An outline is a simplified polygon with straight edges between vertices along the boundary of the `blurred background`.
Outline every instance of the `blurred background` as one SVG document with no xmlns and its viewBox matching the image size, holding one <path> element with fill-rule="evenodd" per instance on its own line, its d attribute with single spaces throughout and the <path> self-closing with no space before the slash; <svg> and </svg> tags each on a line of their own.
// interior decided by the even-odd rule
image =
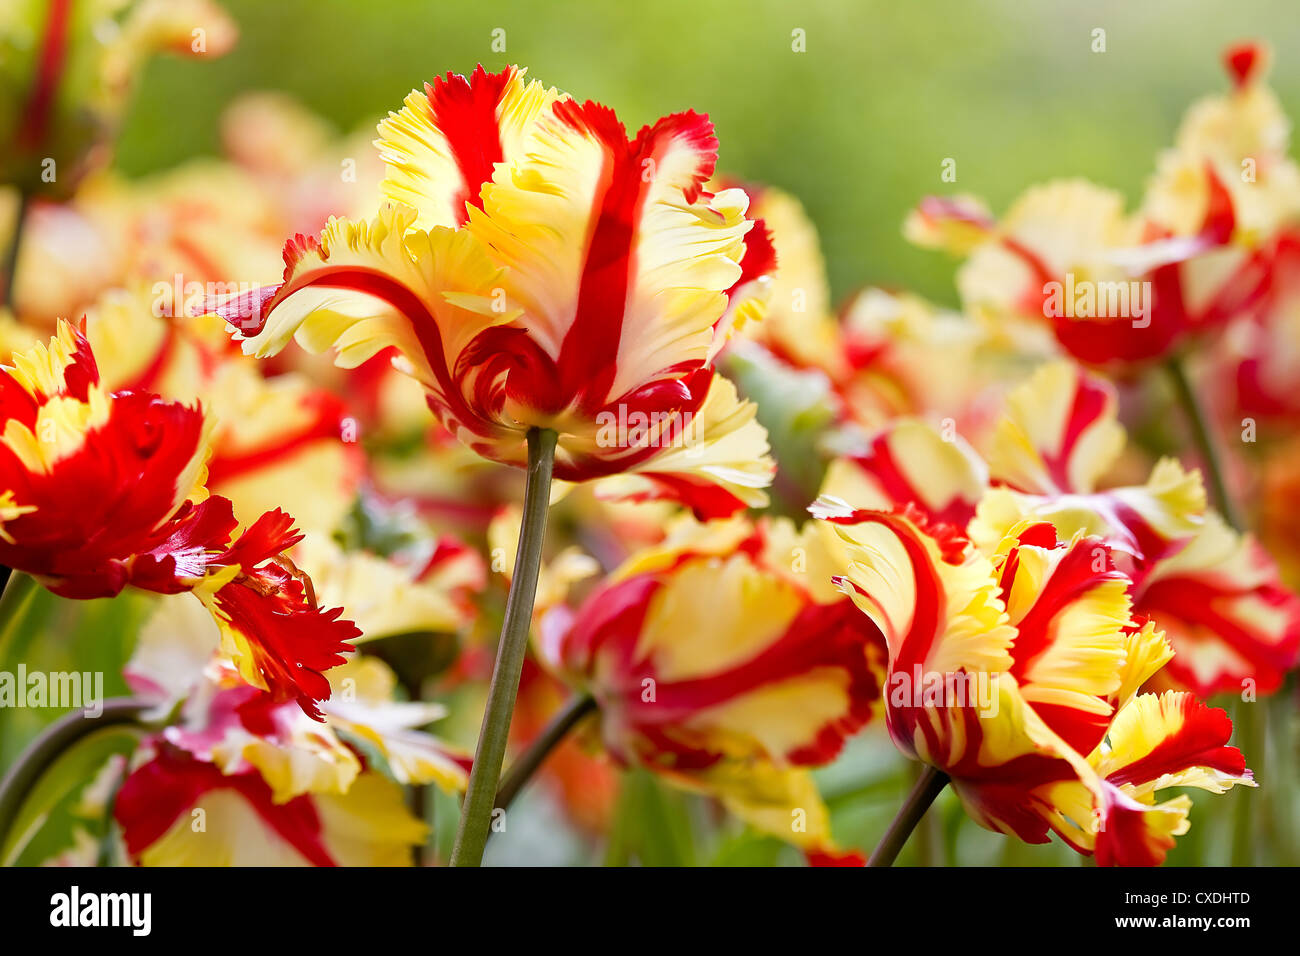
<svg viewBox="0 0 1300 956">
<path fill-rule="evenodd" d="M 340 135 L 368 129 L 411 90 L 439 74 L 519 63 L 544 83 L 613 105 L 631 127 L 686 108 L 710 113 L 721 143 L 720 171 L 734 178 L 775 185 L 801 199 L 818 228 L 836 300 L 867 284 L 914 291 L 955 306 L 952 262 L 904 243 L 899 230 L 906 212 L 925 194 L 970 193 L 983 197 L 997 214 L 1030 183 L 1078 175 L 1117 188 L 1135 201 L 1188 104 L 1227 85 L 1218 56 L 1233 41 L 1258 36 L 1274 49 L 1271 83 L 1289 114 L 1300 112 L 1300 22 L 1294 0 L 1096 0 L 1088 5 L 1006 0 L 802 0 L 657 0 L 652 4 L 558 0 L 525 4 L 510 0 L 219 0 L 240 26 L 239 42 L 229 54 L 200 63 L 169 57 L 150 58 L 133 96 L 114 163 L 119 172 L 138 178 L 196 157 L 223 155 L 220 117 L 237 96 L 255 90 L 284 90 L 332 123 Z M 560 818 L 554 805 L 526 792 L 515 838 L 490 847 L 488 862 L 791 863 L 798 854 L 771 838 L 717 830 L 714 805 L 673 792 L 641 770 L 624 778 L 615 823 L 604 845 L 593 848 Z M 148 608 L 132 596 L 74 607 L 42 593 L 29 609 L 29 622 L 0 635 L 0 652 L 31 657 L 47 670 L 86 669 L 106 672 L 108 695 L 125 692 L 117 671 Z M 847 846 L 873 846 L 911 785 L 906 764 L 881 732 L 856 737 L 841 760 L 817 774 L 840 838 Z M 1079 864 L 1081 859 L 1059 843 L 1034 848 L 980 829 L 945 792 L 916 841 L 964 864 Z M 1235 803 L 1223 798 L 1216 813 L 1193 812 L 1198 824 L 1170 856 L 1170 864 L 1228 863 Z M 0 725 L 0 767 L 10 761 L 50 715 L 17 710 Z M 476 708 L 449 702 L 453 716 L 440 729 L 448 738 L 472 747 L 477 728 Z M 438 795 L 436 845 L 449 848 L 457 810 Z M 1293 793 L 1264 791 L 1285 813 L 1297 807 Z M 37 843 L 29 856 L 42 860 L 60 847 Z M 691 836 L 711 828 L 723 834 L 704 846 Z M 956 182 L 940 178 L 945 159 L 955 161 Z M 900 860 L 914 863 L 927 852 L 912 844 Z M 48 633 L 68 634 L 68 640 L 35 646 Z"/>
<path fill-rule="evenodd" d="M 656 0 L 655 4 L 488 0 L 430 3 L 425 0 L 222 0 L 240 26 L 241 40 L 229 55 L 201 65 L 165 56 L 151 59 L 128 116 L 117 164 L 131 176 L 168 167 L 190 156 L 219 153 L 218 117 L 233 97 L 252 88 L 289 91 L 345 132 L 371 124 L 421 83 L 440 73 L 519 63 L 545 83 L 614 105 L 630 127 L 688 107 L 711 114 L 721 142 L 721 171 L 785 188 L 801 199 L 819 228 L 836 299 L 866 283 L 906 288 L 955 304 L 951 263 L 899 240 L 904 213 L 926 193 L 967 192 L 983 196 L 998 212 L 1027 184 L 1053 177 L 1084 175 L 1136 197 L 1184 109 L 1194 98 L 1226 86 L 1218 54 L 1232 40 L 1261 36 L 1274 47 L 1272 82 L 1289 114 L 1300 95 L 1300 23 L 1294 0 L 1101 0 L 1086 5 L 998 0 L 809 0 L 797 4 L 775 0 Z M 956 160 L 956 184 L 939 179 L 944 158 Z M 1092 53 L 1094 29 L 1105 29 L 1105 53 Z M 504 30 L 505 52 L 492 52 L 495 30 Z M 795 30 L 802 30 L 806 52 L 794 52 Z"/>
</svg>

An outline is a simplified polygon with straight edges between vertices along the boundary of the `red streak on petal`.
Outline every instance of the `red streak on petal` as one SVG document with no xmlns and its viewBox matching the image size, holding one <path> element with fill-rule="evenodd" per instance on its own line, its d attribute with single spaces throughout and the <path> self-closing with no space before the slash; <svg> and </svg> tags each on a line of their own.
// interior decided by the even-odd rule
<svg viewBox="0 0 1300 956">
<path fill-rule="evenodd" d="M 1233 775 L 1241 775 L 1247 772 L 1244 757 L 1237 748 L 1226 746 L 1232 731 L 1232 724 L 1225 710 L 1209 707 L 1189 694 L 1181 699 L 1182 725 L 1154 747 L 1150 753 L 1134 762 L 1118 769 L 1106 778 L 1117 787 L 1129 783 L 1140 784 L 1156 780 L 1162 775 L 1176 773 L 1194 767 L 1206 767 Z"/>
<path fill-rule="evenodd" d="M 73 0 L 50 0 L 36 77 L 31 94 L 24 108 L 23 122 L 16 136 L 21 149 L 31 150 L 40 147 L 45 141 L 48 134 L 54 100 L 62 77 L 67 48 L 69 20 Z"/>
<path fill-rule="evenodd" d="M 1266 59 L 1263 48 L 1254 40 L 1228 46 L 1223 55 L 1223 62 L 1233 81 L 1236 88 L 1240 90 L 1252 82 L 1258 75 Z"/>
<path fill-rule="evenodd" d="M 1231 195 L 1215 171 L 1211 162 L 1207 161 L 1205 167 L 1208 194 L 1206 212 L 1198 235 L 1211 245 L 1223 245 L 1230 241 L 1236 222 L 1235 212 Z"/>
<path fill-rule="evenodd" d="M 240 311 L 250 305 L 247 301 L 222 313 L 227 322 L 245 329 L 245 336 L 251 336 L 262 328 L 267 314 L 281 302 L 303 289 L 320 287 L 351 290 L 376 297 L 386 302 L 407 319 L 416 335 L 440 387 L 447 408 L 459 422 L 477 433 L 488 434 L 492 432 L 491 423 L 485 422 L 468 406 L 448 367 L 436 318 L 428 306 L 415 292 L 383 273 L 372 269 L 325 265 L 288 281 L 252 305 L 256 312 Z M 255 331 L 247 331 L 246 324 L 250 317 L 257 319 Z M 286 244 L 286 263 L 291 257 L 293 242 Z M 265 287 L 254 294 L 266 293 Z M 286 269 L 287 273 L 292 271 L 291 263 Z"/>
<path fill-rule="evenodd" d="M 310 797 L 303 794 L 283 804 L 274 804 L 270 788 L 255 771 L 226 776 L 214 765 L 195 759 L 180 749 L 164 744 L 155 758 L 135 771 L 123 784 L 115 801 L 114 815 L 121 826 L 129 854 L 135 858 L 167 833 L 183 813 L 199 804 L 204 794 L 218 790 L 232 790 L 239 794 L 268 826 L 314 866 L 336 866 L 322 840 L 321 822 Z"/>
<path fill-rule="evenodd" d="M 741 275 L 728 291 L 729 296 L 748 283 L 764 276 L 773 274 L 777 268 L 778 259 L 771 233 L 764 220 L 758 218 L 745 238 L 745 251 L 740 264 Z"/>
<path fill-rule="evenodd" d="M 271 467 L 288 459 L 294 454 L 319 441 L 335 442 L 347 453 L 349 446 L 341 441 L 341 424 L 345 411 L 342 402 L 332 395 L 322 392 L 314 392 L 303 397 L 302 403 L 310 413 L 310 419 L 306 425 L 291 434 L 276 437 L 273 444 L 267 444 L 239 454 L 224 453 L 219 440 L 217 449 L 209 463 L 208 484 L 214 486 L 236 479 L 265 467 Z"/>
<path fill-rule="evenodd" d="M 923 500 L 913 481 L 914 476 L 907 473 L 893 454 L 889 442 L 889 431 L 874 438 L 867 453 L 850 458 L 877 482 L 884 493 L 895 506 L 912 506 L 925 515 L 930 521 L 964 528 L 975 515 L 975 502 L 956 497 L 933 507 Z"/>
<path fill-rule="evenodd" d="M 1072 486 L 1069 466 L 1076 444 L 1086 430 L 1104 417 L 1111 402 L 1113 393 L 1109 387 L 1096 379 L 1076 373 L 1076 388 L 1059 449 L 1054 454 L 1046 449 L 1039 449 L 1048 472 L 1058 491 L 1081 491 Z"/>
<path fill-rule="evenodd" d="M 987 231 L 992 230 L 996 224 L 990 217 L 970 205 L 951 198 L 931 195 L 923 198 L 918 205 L 918 212 L 925 218 L 936 222 L 949 221 L 965 223 Z"/>
<path fill-rule="evenodd" d="M 644 127 L 632 142 L 627 139 L 625 129 L 612 110 L 594 102 L 561 101 L 554 106 L 556 116 L 579 133 L 590 135 L 601 143 L 605 154 L 601 178 L 593 198 L 592 218 L 575 316 L 562 344 L 558 364 L 562 392 L 577 397 L 579 405 L 589 411 L 603 405 L 615 374 L 627 297 L 637 265 L 636 243 L 648 185 L 657 163 L 674 142 L 683 139 L 699 154 L 698 164 L 690 183 L 682 189 L 687 204 L 699 200 L 704 182 L 712 175 L 718 145 L 708 118 L 689 112 L 662 118 L 652 126 Z"/>
<path fill-rule="evenodd" d="M 497 113 L 502 94 L 514 73 L 514 67 L 509 67 L 496 74 L 488 74 L 480 63 L 470 79 L 449 72 L 424 88 L 438 127 L 446 138 L 462 179 L 462 187 L 455 203 L 458 226 L 468 219 L 466 203 L 482 208 L 481 187 L 492 179 L 495 164 L 504 160 Z"/>
</svg>

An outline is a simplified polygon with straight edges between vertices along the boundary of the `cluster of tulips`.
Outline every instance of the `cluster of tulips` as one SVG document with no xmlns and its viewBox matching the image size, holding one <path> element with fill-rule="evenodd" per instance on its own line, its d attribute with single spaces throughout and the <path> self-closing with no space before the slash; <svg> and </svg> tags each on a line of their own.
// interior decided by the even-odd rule
<svg viewBox="0 0 1300 956">
<path fill-rule="evenodd" d="M 105 720 L 138 728 L 133 749 L 106 762 L 77 799 L 103 838 L 75 830 L 54 859 L 69 863 L 395 865 L 428 859 L 427 786 L 461 806 L 450 864 L 475 866 L 524 786 L 544 779 L 581 831 L 607 831 L 620 778 L 642 772 L 822 864 L 864 864 L 871 849 L 837 840 L 814 771 L 842 758 L 852 737 L 885 736 L 916 766 L 915 785 L 870 860 L 891 863 L 931 801 L 949 786 L 977 824 L 1028 844 L 1057 840 L 1101 865 L 1158 865 L 1194 823 L 1189 792 L 1254 787 L 1259 756 L 1237 740 L 1257 708 L 1292 691 L 1300 644 L 1300 540 L 1292 534 L 1300 452 L 1300 179 L 1260 46 L 1228 51 L 1230 88 L 1193 106 L 1133 213 L 1115 192 L 1075 179 L 1033 186 L 999 218 L 965 194 L 921 200 L 903 228 L 908 239 L 959 257 L 960 312 L 873 287 L 832 310 L 815 232 L 793 197 L 720 174 L 716 134 L 706 115 L 681 111 L 630 134 L 610 108 L 547 87 L 516 67 L 435 78 L 379 124 L 376 142 L 338 137 L 281 95 L 237 99 L 222 122 L 226 155 L 138 181 L 121 180 L 102 159 L 137 63 L 153 48 L 216 56 L 235 36 L 219 10 L 204 3 L 132 5 L 126 27 L 107 40 L 58 1 L 23 5 L 7 69 L 24 80 L 0 110 L 11 254 L 0 326 L 0 564 L 11 572 L 0 605 L 0 636 L 21 627 L 41 588 L 70 603 L 133 592 L 147 610 L 119 676 L 126 691 L 93 720 L 74 712 L 17 758 L 0 790 L 0 853 L 21 860 L 41 829 L 24 809 L 41 774 Z M 460 707 L 478 736 L 455 745 L 437 731 Z M 73 60 L 95 93 L 59 82 Z M 194 22 L 207 24 L 205 49 L 190 50 Z"/>
</svg>

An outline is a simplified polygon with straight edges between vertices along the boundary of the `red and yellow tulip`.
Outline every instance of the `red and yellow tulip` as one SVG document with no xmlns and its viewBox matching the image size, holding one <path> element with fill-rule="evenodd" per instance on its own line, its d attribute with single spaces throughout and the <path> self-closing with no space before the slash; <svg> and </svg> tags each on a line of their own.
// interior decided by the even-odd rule
<svg viewBox="0 0 1300 956">
<path fill-rule="evenodd" d="M 1049 522 L 1065 540 L 1081 533 L 1097 537 L 1110 551 L 1112 560 L 1128 576 L 1134 609 L 1164 630 L 1178 655 L 1161 674 L 1161 681 L 1205 695 L 1243 689 L 1272 693 L 1300 655 L 1300 600 L 1282 586 L 1276 566 L 1251 536 L 1235 532 L 1207 506 L 1199 474 L 1168 458 L 1157 463 L 1145 485 L 1098 488 L 1125 446 L 1113 388 L 1065 362 L 1047 364 L 1006 397 L 1005 412 L 991 433 L 985 459 L 960 439 L 917 419 L 901 419 L 875 437 L 865 452 L 835 461 L 827 474 L 824 492 L 867 509 L 915 508 L 930 521 L 952 526 L 990 556 L 1024 521 Z"/>
<path fill-rule="evenodd" d="M 1062 542 L 1049 524 L 1027 522 L 1016 527 L 989 558 L 950 526 L 931 524 L 916 510 L 860 511 L 830 497 L 819 503 L 816 513 L 834 525 L 849 547 L 840 586 L 883 633 L 889 648 L 889 674 L 884 694 L 890 732 L 901 751 L 946 773 L 971 816 L 982 825 L 1032 843 L 1047 843 L 1049 831 L 1104 864 L 1147 865 L 1159 863 L 1187 824 L 1187 797 L 1159 801 L 1158 790 L 1187 785 L 1218 792 L 1237 784 L 1254 785 L 1239 751 L 1226 745 L 1232 727 L 1223 712 L 1209 709 L 1187 694 L 1137 695 L 1138 689 L 1173 655 L 1160 632 L 1131 613 L 1127 581 L 1101 539 L 1080 535 Z"/>
<path fill-rule="evenodd" d="M 1197 339 L 1220 333 L 1228 323 L 1256 309 L 1269 284 L 1271 237 L 1300 211 L 1300 170 L 1285 152 L 1289 125 L 1274 95 L 1262 81 L 1266 54 L 1259 46 L 1248 44 L 1228 49 L 1224 61 L 1234 85 L 1229 95 L 1207 99 L 1189 109 L 1173 147 L 1163 154 L 1141 209 L 1128 215 L 1121 194 L 1082 180 L 1058 180 L 1030 188 L 996 221 L 966 196 L 926 201 L 909 220 L 908 236 L 923 245 L 945 248 L 966 260 L 957 278 L 966 309 L 994 323 L 1050 327 L 1063 351 L 1086 364 L 1127 370 L 1172 356 Z"/>
<path fill-rule="evenodd" d="M 663 545 L 634 556 L 574 613 L 551 612 L 541 624 L 541 657 L 567 680 L 594 696 L 600 712 L 600 740 L 619 763 L 646 766 L 676 785 L 717 795 L 734 813 L 764 830 L 810 850 L 830 849 L 828 816 L 805 769 L 832 761 L 848 737 L 870 720 L 880 701 L 883 651 L 879 631 L 830 586 L 831 541 L 810 523 L 800 533 L 784 520 L 758 526 L 737 518 L 726 522 L 679 525 Z"/>
<path fill-rule="evenodd" d="M 611 110 L 590 102 L 583 104 L 523 79 L 523 70 L 510 68 L 498 74 L 442 77 L 381 125 L 379 146 L 390 171 L 383 184 L 389 203 L 370 221 L 332 220 L 318 237 L 299 237 L 286 245 L 284 284 L 220 303 L 216 309 L 240 329 L 247 353 L 274 355 L 293 337 L 310 351 L 336 350 L 338 365 L 352 368 L 393 347 L 401 367 L 424 385 L 430 407 L 448 430 L 484 457 L 520 466 L 525 459 L 525 432 L 533 426 L 559 432 L 555 476 L 568 481 L 622 475 L 627 495 L 680 497 L 702 515 L 719 515 L 762 502 L 772 468 L 754 411 L 710 365 L 726 338 L 729 296 L 772 268 L 771 259 L 747 264 L 748 198 L 738 188 L 710 194 L 704 187 L 714 170 L 717 143 L 707 118 L 689 112 L 666 117 L 630 138 Z"/>
<path fill-rule="evenodd" d="M 236 536 L 238 525 L 229 500 L 206 494 L 209 427 L 200 408 L 165 401 L 146 391 L 107 391 L 84 333 L 64 323 L 50 343 L 13 357 L 14 366 L 0 369 L 0 404 L 6 424 L 0 442 L 0 564 L 30 574 L 56 594 L 82 599 L 115 595 L 128 585 L 162 594 L 192 591 L 213 613 L 229 652 L 248 682 L 282 699 L 296 699 L 306 713 L 319 716 L 315 702 L 329 697 L 329 685 L 322 672 L 340 663 L 358 631 L 335 610 L 317 608 L 305 583 L 284 553 L 301 539 L 290 517 L 277 509 L 263 514 Z"/>
</svg>

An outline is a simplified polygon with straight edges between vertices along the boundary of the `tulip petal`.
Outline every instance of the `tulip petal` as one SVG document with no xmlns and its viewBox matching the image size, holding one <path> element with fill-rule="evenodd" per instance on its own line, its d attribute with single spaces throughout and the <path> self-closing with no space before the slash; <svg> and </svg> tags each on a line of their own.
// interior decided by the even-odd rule
<svg viewBox="0 0 1300 956">
<path fill-rule="evenodd" d="M 481 208 L 480 192 L 484 184 L 492 180 L 497 163 L 507 163 L 521 156 L 529 129 L 561 95 L 536 81 L 524 83 L 525 69 L 513 66 L 489 75 L 480 64 L 469 78 L 449 73 L 407 96 L 403 108 L 380 122 L 376 144 L 388 170 L 380 188 L 388 199 L 417 209 L 416 227 L 427 231 L 436 226 L 457 227 L 468 219 L 467 203 Z"/>
<path fill-rule="evenodd" d="M 1030 380 L 1007 396 L 1007 411 L 996 431 L 989 467 L 994 477 L 1020 491 L 1040 494 L 1087 493 L 1094 491 L 1098 480 L 1115 461 L 1124 446 L 1125 434 L 1117 419 L 1117 403 L 1113 388 L 1064 361 L 1041 366 Z"/>
</svg>

